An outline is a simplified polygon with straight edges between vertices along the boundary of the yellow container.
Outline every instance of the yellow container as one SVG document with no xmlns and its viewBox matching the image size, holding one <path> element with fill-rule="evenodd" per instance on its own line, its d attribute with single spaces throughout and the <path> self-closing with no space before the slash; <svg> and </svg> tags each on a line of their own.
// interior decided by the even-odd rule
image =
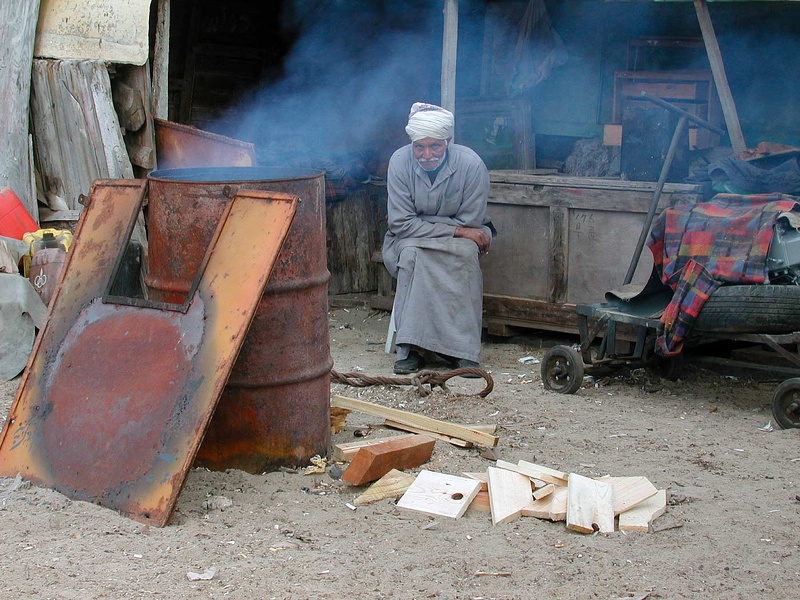
<svg viewBox="0 0 800 600">
<path fill-rule="evenodd" d="M 68 252 L 73 240 L 73 235 L 69 230 L 46 229 L 41 229 L 34 232 L 25 233 L 23 236 L 23 241 L 29 244 L 29 250 L 23 257 L 23 268 L 24 276 L 28 278 L 32 256 L 39 250 L 46 248 L 60 248 Z"/>
</svg>

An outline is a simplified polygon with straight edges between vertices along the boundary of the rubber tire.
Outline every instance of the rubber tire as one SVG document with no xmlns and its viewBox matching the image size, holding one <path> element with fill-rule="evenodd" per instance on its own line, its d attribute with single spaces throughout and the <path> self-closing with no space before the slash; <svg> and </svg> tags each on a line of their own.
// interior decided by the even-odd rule
<svg viewBox="0 0 800 600">
<path fill-rule="evenodd" d="M 800 427 L 800 378 L 791 378 L 781 383 L 773 394 L 772 408 L 773 416 L 777 424 L 783 429 L 787 429 Z"/>
<path fill-rule="evenodd" d="M 567 394 L 573 394 L 580 388 L 584 375 L 584 365 L 580 353 L 570 346 L 559 345 L 552 348 L 545 354 L 541 364 L 541 375 L 544 386 L 547 390 Z"/>
<path fill-rule="evenodd" d="M 697 330 L 712 333 L 788 333 L 800 330 L 800 286 L 790 285 L 729 285 L 718 288 L 704 304 L 693 326 Z"/>
</svg>

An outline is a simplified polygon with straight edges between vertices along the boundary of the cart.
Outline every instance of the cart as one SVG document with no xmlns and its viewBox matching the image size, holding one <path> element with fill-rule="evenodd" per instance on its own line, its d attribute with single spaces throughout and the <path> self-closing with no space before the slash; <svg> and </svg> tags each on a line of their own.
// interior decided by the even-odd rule
<svg viewBox="0 0 800 600">
<path fill-rule="evenodd" d="M 604 303 L 578 305 L 576 309 L 580 342 L 573 346 L 561 345 L 550 348 L 541 363 L 541 375 L 544 386 L 548 390 L 568 394 L 575 393 L 580 388 L 585 374 L 594 375 L 607 374 L 620 367 L 655 367 L 666 379 L 677 379 L 683 367 L 683 353 L 668 357 L 658 356 L 655 351 L 656 340 L 664 328 L 659 317 L 670 301 L 671 293 L 665 290 L 648 295 L 647 299 L 636 303 L 615 299 L 608 294 Z M 689 121 L 724 136 L 725 132 L 689 113 L 662 100 L 643 93 L 642 97 L 680 115 L 636 248 L 623 283 L 623 287 L 631 283 L 655 215 L 663 187 L 680 139 Z M 701 331 L 686 341 L 695 344 L 726 340 L 749 342 L 765 345 L 786 359 L 800 371 L 800 332 L 782 334 L 750 333 L 731 334 Z M 775 421 L 783 428 L 800 428 L 800 377 L 793 377 L 782 382 L 773 393 L 772 410 Z M 617 341 L 628 341 L 627 350 L 620 352 L 617 348 L 627 346 Z M 652 276 L 645 288 L 653 282 Z M 599 345 L 594 343 L 602 336 Z"/>
<path fill-rule="evenodd" d="M 643 367 L 655 369 L 667 379 L 678 379 L 683 369 L 685 357 L 681 354 L 665 358 L 655 354 L 655 341 L 664 326 L 659 319 L 641 312 L 627 311 L 612 303 L 584 304 L 576 306 L 580 342 L 573 346 L 559 345 L 548 350 L 541 363 L 541 377 L 546 390 L 572 395 L 580 389 L 585 375 L 606 375 L 622 367 L 636 368 Z M 781 334 L 725 334 L 701 332 L 688 340 L 694 345 L 716 341 L 745 342 L 764 345 L 789 361 L 800 372 L 800 332 Z M 772 395 L 772 411 L 775 422 L 782 428 L 800 428 L 800 376 L 782 380 Z M 618 347 L 627 347 L 617 341 L 628 341 L 628 351 L 619 352 Z"/>
</svg>

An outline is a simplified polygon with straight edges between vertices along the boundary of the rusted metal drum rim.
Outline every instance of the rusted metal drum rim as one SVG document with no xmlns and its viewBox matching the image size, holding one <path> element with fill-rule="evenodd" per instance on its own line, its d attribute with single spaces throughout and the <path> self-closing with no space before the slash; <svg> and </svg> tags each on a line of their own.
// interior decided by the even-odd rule
<svg viewBox="0 0 800 600">
<path fill-rule="evenodd" d="M 283 167 L 201 167 L 197 168 L 187 168 L 165 169 L 153 171 L 148 175 L 148 179 L 167 182 L 199 182 L 223 184 L 228 183 L 233 184 L 252 181 L 252 182 L 279 181 L 305 179 L 312 179 L 320 176 L 323 172 L 305 168 Z"/>
<path fill-rule="evenodd" d="M 327 379 L 334 364 L 332 358 L 324 363 L 316 365 L 312 365 L 305 369 L 296 369 L 292 377 L 284 377 L 278 380 L 265 378 L 256 379 L 252 376 L 248 378 L 238 377 L 234 374 L 230 376 L 227 385 L 231 387 L 247 389 L 256 388 L 262 388 L 279 387 L 288 385 L 292 385 L 317 379 L 323 377 Z"/>
</svg>

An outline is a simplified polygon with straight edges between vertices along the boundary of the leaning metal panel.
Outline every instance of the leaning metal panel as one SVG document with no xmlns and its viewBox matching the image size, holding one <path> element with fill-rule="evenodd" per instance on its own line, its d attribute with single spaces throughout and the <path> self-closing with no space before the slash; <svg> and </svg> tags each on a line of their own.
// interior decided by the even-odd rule
<svg viewBox="0 0 800 600">
<path fill-rule="evenodd" d="M 53 488 L 73 499 L 90 501 L 159 527 L 167 524 L 254 314 L 296 210 L 298 197 L 283 193 L 241 191 L 224 213 L 185 305 L 179 307 L 141 301 L 128 302 L 103 296 L 108 291 L 143 200 L 144 184 L 125 181 L 105 181 L 94 186 L 50 310 L 49 320 L 41 332 L 0 438 L 0 474 L 13 477 L 18 473 L 38 485 Z"/>
</svg>

